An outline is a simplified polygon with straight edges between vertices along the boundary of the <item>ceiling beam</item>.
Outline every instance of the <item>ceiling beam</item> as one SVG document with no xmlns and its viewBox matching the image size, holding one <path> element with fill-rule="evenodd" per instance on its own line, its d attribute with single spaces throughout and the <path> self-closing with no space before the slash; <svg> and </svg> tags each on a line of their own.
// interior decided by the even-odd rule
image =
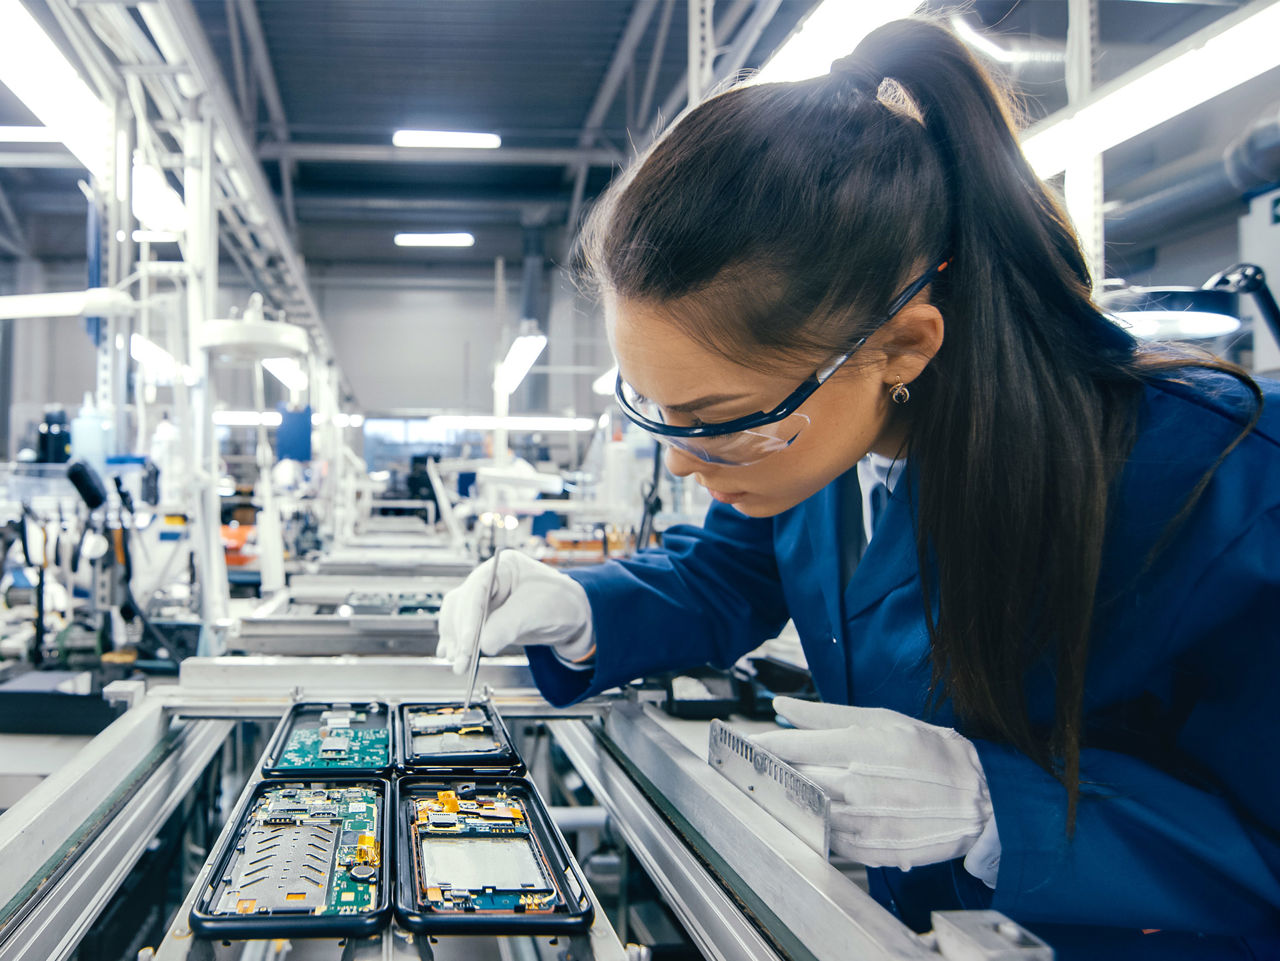
<svg viewBox="0 0 1280 961">
<path fill-rule="evenodd" d="M 578 138 L 579 150 L 591 149 L 599 136 L 603 122 L 612 106 L 622 82 L 634 64 L 636 51 L 657 6 L 658 0 L 635 0 L 628 23 L 617 45 L 604 77 L 585 119 Z M 581 210 L 589 164 L 581 161 L 566 168 L 564 178 L 566 182 L 573 182 L 570 222 L 575 226 Z"/>
<path fill-rule="evenodd" d="M 581 150 L 573 148 L 500 148 L 491 150 L 458 148 L 402 148 L 387 144 L 291 143 L 265 142 L 258 149 L 260 158 L 272 160 L 287 158 L 296 162 L 330 163 L 453 164 L 459 165 L 564 166 L 584 162 L 592 166 L 614 166 L 624 159 L 618 151 L 600 148 Z"/>
<path fill-rule="evenodd" d="M 287 143 L 289 139 L 289 129 L 286 115 L 255 0 L 239 0 L 240 21 L 249 47 L 250 56 L 259 79 L 262 98 L 267 108 L 273 134 L 278 143 Z M 296 234 L 297 222 L 293 199 L 294 162 L 287 155 L 279 158 L 284 214 L 292 232 Z"/>
<path fill-rule="evenodd" d="M 37 152 L 31 151 L 0 151 L 0 168 L 61 169 L 84 169 L 82 164 L 67 150 Z"/>
<path fill-rule="evenodd" d="M 679 113 L 688 94 L 689 86 L 688 70 L 672 90 L 649 125 L 649 132 L 646 141 L 637 145 L 638 149 L 642 149 L 658 135 Z M 716 50 L 724 47 L 754 4 L 756 0 L 736 0 L 713 30 Z"/>
</svg>

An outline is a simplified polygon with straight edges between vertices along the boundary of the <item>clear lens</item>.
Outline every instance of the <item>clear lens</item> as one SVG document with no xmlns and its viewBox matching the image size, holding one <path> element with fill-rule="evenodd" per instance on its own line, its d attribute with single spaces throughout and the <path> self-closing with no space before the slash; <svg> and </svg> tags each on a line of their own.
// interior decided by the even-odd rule
<svg viewBox="0 0 1280 961">
<path fill-rule="evenodd" d="M 683 450 L 706 462 L 747 467 L 769 455 L 790 446 L 809 422 L 809 418 L 803 413 L 793 413 L 781 421 L 750 429 L 717 436 L 699 438 L 673 437 L 654 432 L 655 438 L 663 444 Z M 622 390 L 625 404 L 642 417 L 650 422 L 682 427 L 693 426 L 692 422 L 681 420 L 668 414 L 658 405 L 639 394 L 623 381 Z"/>
<path fill-rule="evenodd" d="M 654 435 L 662 444 L 683 450 L 709 463 L 739 466 L 748 466 L 790 446 L 809 423 L 809 417 L 800 413 L 794 413 L 781 421 L 749 430 L 709 438 L 684 438 Z"/>
</svg>

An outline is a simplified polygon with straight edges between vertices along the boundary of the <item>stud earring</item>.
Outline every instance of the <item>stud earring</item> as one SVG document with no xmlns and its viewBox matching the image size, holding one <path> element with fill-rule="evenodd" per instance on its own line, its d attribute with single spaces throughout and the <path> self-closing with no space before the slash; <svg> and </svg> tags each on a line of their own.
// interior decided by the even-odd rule
<svg viewBox="0 0 1280 961">
<path fill-rule="evenodd" d="M 889 392 L 890 398 L 895 404 L 904 405 L 910 400 L 910 392 L 899 376 L 897 384 L 891 387 Z"/>
</svg>

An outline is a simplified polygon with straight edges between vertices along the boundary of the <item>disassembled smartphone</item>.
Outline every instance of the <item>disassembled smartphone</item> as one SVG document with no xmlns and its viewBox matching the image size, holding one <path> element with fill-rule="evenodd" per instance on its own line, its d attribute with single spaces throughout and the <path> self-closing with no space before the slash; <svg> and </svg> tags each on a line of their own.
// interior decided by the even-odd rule
<svg viewBox="0 0 1280 961">
<path fill-rule="evenodd" d="M 389 868 L 390 838 L 386 801 L 391 786 L 384 780 L 337 779 L 323 782 L 261 781 L 255 788 L 242 819 L 226 836 L 204 889 L 190 914 L 191 929 L 200 936 L 227 938 L 365 936 L 381 930 L 389 910 Z"/>
<path fill-rule="evenodd" d="M 379 702 L 360 703 L 296 703 L 280 724 L 264 756 L 262 768 L 264 775 L 289 777 L 387 773 L 391 767 L 391 716 L 386 704 Z"/>
<path fill-rule="evenodd" d="M 435 933 L 544 934 L 574 932 L 588 927 L 593 915 L 592 902 L 531 784 L 521 778 L 491 778 L 481 779 L 404 777 L 398 781 L 396 806 L 399 820 L 396 909 L 402 924 L 412 931 Z"/>
<path fill-rule="evenodd" d="M 480 775 L 519 775 L 525 769 L 500 718 L 489 703 L 477 703 L 466 709 L 458 702 L 444 703 L 404 703 L 399 708 L 399 749 L 398 767 L 407 773 L 436 774 L 455 772 L 461 769 Z"/>
</svg>

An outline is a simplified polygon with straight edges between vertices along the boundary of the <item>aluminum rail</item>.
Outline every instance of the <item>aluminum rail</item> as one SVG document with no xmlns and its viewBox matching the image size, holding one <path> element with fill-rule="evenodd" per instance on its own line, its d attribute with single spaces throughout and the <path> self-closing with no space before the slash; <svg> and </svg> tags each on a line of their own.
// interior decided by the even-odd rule
<svg viewBox="0 0 1280 961">
<path fill-rule="evenodd" d="M 0 817 L 0 861 L 10 869 L 0 874 L 0 958 L 4 961 L 60 961 L 70 955 L 171 814 L 218 751 L 233 726 L 229 722 L 209 720 L 175 725 L 160 703 L 145 703 L 125 714 L 81 750 L 70 764 L 50 776 Z"/>
<path fill-rule="evenodd" d="M 938 961 L 939 957 L 976 959 L 1051 959 L 1050 948 L 997 912 L 947 912 L 934 914 L 935 934 L 921 937 L 908 929 L 827 861 L 721 776 L 660 724 L 654 707 L 623 701 L 613 704 L 597 730 L 581 722 L 549 722 L 549 728 L 578 771 L 705 953 L 722 961 L 776 956 L 841 961 L 852 957 L 891 961 Z"/>
</svg>

